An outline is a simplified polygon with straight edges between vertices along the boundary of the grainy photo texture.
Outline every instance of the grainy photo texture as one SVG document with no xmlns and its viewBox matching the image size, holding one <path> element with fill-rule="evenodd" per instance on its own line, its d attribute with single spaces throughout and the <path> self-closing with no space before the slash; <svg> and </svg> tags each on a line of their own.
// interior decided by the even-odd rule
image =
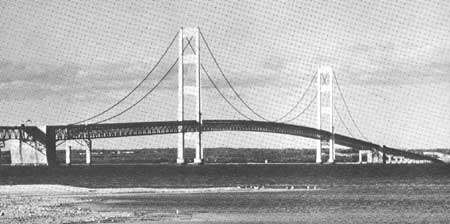
<svg viewBox="0 0 450 224">
<path fill-rule="evenodd" d="M 191 0 L 152 1 L 0 0 L 0 223 L 132 223 L 449 223 L 450 216 L 450 2 L 441 0 L 420 1 L 300 0 L 227 1 Z"/>
</svg>

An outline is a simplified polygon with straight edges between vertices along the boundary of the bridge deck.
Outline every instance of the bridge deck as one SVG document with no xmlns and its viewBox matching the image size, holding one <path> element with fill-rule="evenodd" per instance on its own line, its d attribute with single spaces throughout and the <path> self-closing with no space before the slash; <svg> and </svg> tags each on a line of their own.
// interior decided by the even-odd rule
<svg viewBox="0 0 450 224">
<path fill-rule="evenodd" d="M 49 161 L 56 159 L 56 142 L 62 140 L 85 139 L 110 138 L 119 137 L 150 135 L 173 134 L 183 132 L 193 132 L 238 131 L 261 132 L 284 134 L 316 139 L 330 140 L 332 133 L 326 131 L 304 126 L 282 123 L 244 120 L 204 120 L 201 126 L 195 120 L 182 121 L 184 122 L 174 121 L 152 122 L 116 123 L 80 125 L 69 125 L 47 126 L 47 133 L 43 132 L 36 127 L 32 126 L 0 126 L 0 141 L 4 141 L 12 139 L 21 139 L 25 141 L 37 141 L 47 146 L 47 153 Z M 339 145 L 360 149 L 367 149 L 381 151 L 394 156 L 402 156 L 410 159 L 421 160 L 428 160 L 434 162 L 441 162 L 441 161 L 431 157 L 412 153 L 397 149 L 382 146 L 366 141 L 338 134 L 334 134 L 335 143 Z"/>
<path fill-rule="evenodd" d="M 109 138 L 135 136 L 150 135 L 173 134 L 183 132 L 191 132 L 238 131 L 261 132 L 284 134 L 316 139 L 330 140 L 332 133 L 326 131 L 304 126 L 282 123 L 244 120 L 204 120 L 201 126 L 195 120 L 182 121 L 184 122 L 176 121 L 152 122 L 118 123 L 95 124 L 83 125 L 47 126 L 47 135 L 53 136 L 47 139 L 47 145 L 55 145 L 55 142 L 60 140 L 83 139 Z M 385 147 L 366 141 L 338 134 L 334 134 L 335 144 L 360 149 L 368 149 L 382 151 L 395 156 L 402 156 L 411 159 L 427 160 L 435 162 L 441 162 L 431 157 L 416 154 L 396 149 Z"/>
</svg>

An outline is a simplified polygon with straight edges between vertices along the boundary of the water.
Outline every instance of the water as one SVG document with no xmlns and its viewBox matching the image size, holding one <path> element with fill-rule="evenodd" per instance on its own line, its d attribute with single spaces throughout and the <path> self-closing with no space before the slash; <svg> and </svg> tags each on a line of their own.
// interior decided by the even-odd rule
<svg viewBox="0 0 450 224">
<path fill-rule="evenodd" d="M 123 214 L 114 220 L 102 220 L 108 223 L 147 223 L 151 221 L 162 223 L 309 223 L 450 223 L 450 165 L 313 165 L 286 164 L 232 165 L 216 164 L 203 166 L 155 165 L 124 165 L 62 166 L 54 168 L 44 167 L 0 167 L 0 184 L 59 184 L 92 188 L 141 187 L 168 188 L 235 187 L 239 185 L 261 185 L 269 187 L 316 185 L 320 190 L 307 190 L 276 192 L 264 192 L 256 190 L 241 192 L 192 193 L 169 193 L 97 194 L 81 195 L 86 201 L 72 206 L 88 209 L 101 214 Z"/>
<path fill-rule="evenodd" d="M 133 212 L 135 223 L 147 221 L 157 221 L 170 223 L 187 221 L 197 223 L 205 222 L 234 223 L 248 222 L 305 223 L 447 223 L 450 219 L 450 188 L 446 185 L 416 185 L 412 183 L 407 185 L 401 184 L 366 185 L 350 185 L 318 190 L 302 191 L 267 192 L 233 192 L 211 193 L 133 194 L 96 197 L 89 205 L 89 208 L 104 211 L 122 211 Z"/>
<path fill-rule="evenodd" d="M 263 192 L 256 190 L 248 192 L 184 193 L 142 193 L 86 196 L 87 202 L 78 206 L 100 212 L 115 212 L 132 214 L 113 221 L 120 223 L 147 223 L 152 221 L 160 223 L 312 223 L 450 223 L 450 170 L 448 165 L 393 165 L 389 166 L 375 165 L 371 166 L 351 165 L 214 165 L 198 166 L 146 165 L 144 166 L 104 166 L 82 167 L 61 167 L 55 170 L 40 169 L 14 169 L 15 172 L 21 171 L 21 178 L 2 175 L 10 179 L 32 182 L 55 180 L 59 182 L 91 187 L 145 186 L 150 187 L 181 187 L 234 186 L 241 184 L 257 184 L 276 187 L 294 185 L 318 185 L 319 190 L 307 190 L 275 192 Z"/>
</svg>

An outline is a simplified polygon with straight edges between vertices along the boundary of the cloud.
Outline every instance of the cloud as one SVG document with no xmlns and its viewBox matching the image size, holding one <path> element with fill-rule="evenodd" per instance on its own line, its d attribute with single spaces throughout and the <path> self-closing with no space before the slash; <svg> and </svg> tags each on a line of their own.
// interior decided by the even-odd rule
<svg viewBox="0 0 450 224">
<path fill-rule="evenodd" d="M 386 42 L 387 43 L 363 44 L 357 44 L 347 47 L 342 55 L 343 60 L 335 62 L 337 71 L 345 78 L 347 83 L 373 85 L 396 85 L 441 82 L 450 82 L 450 67 L 450 55 L 449 57 L 450 48 L 444 45 L 417 44 L 412 46 L 408 46 L 400 43 Z"/>
<path fill-rule="evenodd" d="M 6 96 L 4 100 L 21 100 L 26 98 L 33 99 L 41 99 L 47 97 L 72 97 L 86 99 L 88 94 L 93 96 L 99 92 L 107 93 L 113 91 L 116 93 L 131 91 L 149 72 L 153 64 L 141 62 L 126 62 L 107 64 L 100 64 L 85 66 L 72 64 L 54 65 L 8 61 L 0 61 L 0 94 Z M 162 76 L 170 66 L 163 63 L 152 73 L 142 85 L 139 91 L 146 91 L 154 85 Z M 171 73 L 165 82 L 176 79 L 176 69 L 172 69 Z M 162 83 L 161 88 L 169 88 L 172 86 Z M 170 83 L 175 87 L 177 83 Z M 81 94 L 81 98 L 76 96 Z"/>
</svg>

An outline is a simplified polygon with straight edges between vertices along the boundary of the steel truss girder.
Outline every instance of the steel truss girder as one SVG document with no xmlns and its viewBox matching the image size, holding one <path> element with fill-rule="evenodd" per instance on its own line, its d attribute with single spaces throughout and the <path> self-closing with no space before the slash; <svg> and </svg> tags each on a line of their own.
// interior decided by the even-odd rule
<svg viewBox="0 0 450 224">
<path fill-rule="evenodd" d="M 32 142 L 36 141 L 40 143 L 45 144 L 46 138 L 46 134 L 39 129 L 35 126 L 0 126 L 0 141 L 15 140 L 23 139 L 21 141 Z"/>
<path fill-rule="evenodd" d="M 188 121 L 146 122 L 124 123 L 93 124 L 89 125 L 47 126 L 47 133 L 54 133 L 53 137 L 47 136 L 49 142 L 51 143 L 62 140 L 88 139 L 121 137 L 151 135 L 172 134 L 183 132 L 204 132 L 227 131 L 238 131 L 261 132 L 284 134 L 298 136 L 315 139 L 329 140 L 332 134 L 327 131 L 309 127 L 282 123 L 241 120 L 203 120 L 202 126 L 195 120 Z M 402 156 L 412 159 L 422 159 L 431 160 L 433 158 L 416 154 L 401 150 L 385 147 L 369 142 L 334 133 L 334 139 L 336 144 L 359 149 L 368 149 L 374 151 L 381 151 L 388 154 Z"/>
<path fill-rule="evenodd" d="M 103 124 L 83 125 L 49 126 L 55 130 L 55 140 L 87 139 L 106 138 L 135 136 L 169 134 L 184 132 L 198 132 L 199 128 L 203 132 L 226 131 L 238 131 L 261 132 L 284 134 L 316 139 L 321 139 L 325 140 L 330 138 L 331 133 L 326 131 L 308 127 L 296 125 L 281 123 L 257 121 L 239 120 L 204 120 L 201 126 L 193 119 L 188 121 L 148 122 L 124 123 L 115 123 Z M 345 146 L 353 147 L 378 148 L 381 146 L 367 142 L 341 135 L 335 133 L 336 143 Z"/>
</svg>

